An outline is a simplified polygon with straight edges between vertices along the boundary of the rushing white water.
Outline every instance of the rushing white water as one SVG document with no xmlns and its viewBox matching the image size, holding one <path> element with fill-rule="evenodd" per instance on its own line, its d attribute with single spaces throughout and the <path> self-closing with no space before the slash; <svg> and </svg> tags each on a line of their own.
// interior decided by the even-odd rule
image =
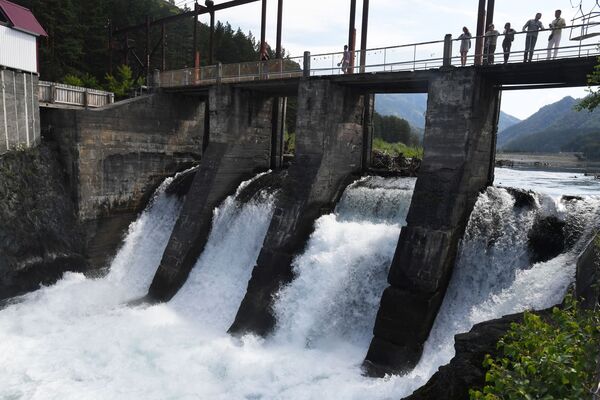
<svg viewBox="0 0 600 400">
<path fill-rule="evenodd" d="M 335 213 L 321 218 L 316 222 L 315 229 L 304 253 L 294 261 L 294 271 L 298 278 L 279 293 L 275 308 L 279 328 L 276 337 L 279 341 L 287 340 L 300 345 L 305 343 L 310 347 L 329 347 L 341 344 L 353 344 L 357 352 L 356 362 L 360 362 L 371 338 L 375 317 L 400 232 L 400 228 L 405 222 L 414 186 L 414 179 L 394 179 L 368 178 L 355 183 L 346 190 Z"/>
<path fill-rule="evenodd" d="M 574 250 L 549 261 L 531 266 L 527 261 L 525 237 L 537 214 L 558 216 L 579 231 L 587 229 L 598 214 L 599 199 L 587 197 L 584 201 L 565 202 L 543 195 L 536 196 L 539 208 L 515 210 L 513 198 L 503 189 L 491 188 L 480 197 L 463 241 L 457 266 L 445 301 L 419 366 L 407 376 L 372 379 L 361 376 L 360 365 L 367 349 L 376 312 L 400 230 L 410 202 L 414 180 L 366 178 L 347 189 L 335 213 L 319 218 L 305 252 L 294 261 L 295 280 L 279 292 L 275 306 L 279 326 L 273 336 L 265 340 L 249 336 L 236 340 L 225 333 L 238 308 L 273 212 L 273 194 L 262 193 L 243 206 L 230 197 L 215 212 L 213 228 L 205 249 L 184 287 L 170 303 L 132 308 L 125 303 L 145 293 L 157 267 L 179 209 L 179 201 L 158 194 L 153 204 L 133 226 L 107 277 L 93 280 L 78 274 L 68 274 L 55 285 L 24 296 L 22 301 L 0 311 L 0 399 L 317 399 L 400 399 L 420 386 L 453 355 L 453 334 L 469 330 L 474 323 L 529 308 L 543 308 L 560 301 L 573 277 Z M 563 193 L 569 193 L 569 184 L 563 184 Z M 525 172 L 520 182 L 526 186 Z"/>
<path fill-rule="evenodd" d="M 480 196 L 463 239 L 453 276 L 444 301 L 424 350 L 423 358 L 413 373 L 427 376 L 433 373 L 438 366 L 445 364 L 454 356 L 454 335 L 469 330 L 477 323 L 530 309 L 545 309 L 561 302 L 569 286 L 574 281 L 576 257 L 589 234 L 590 229 L 600 224 L 600 198 L 589 197 L 584 200 L 576 202 L 561 201 L 560 197 L 550 197 L 546 195 L 536 195 L 536 205 L 534 209 L 514 207 L 515 200 L 506 190 L 493 187 Z M 582 234 L 572 249 L 549 261 L 530 265 L 527 247 L 527 235 L 537 217 L 545 217 L 550 215 L 556 216 L 569 224 L 576 225 Z"/>
</svg>

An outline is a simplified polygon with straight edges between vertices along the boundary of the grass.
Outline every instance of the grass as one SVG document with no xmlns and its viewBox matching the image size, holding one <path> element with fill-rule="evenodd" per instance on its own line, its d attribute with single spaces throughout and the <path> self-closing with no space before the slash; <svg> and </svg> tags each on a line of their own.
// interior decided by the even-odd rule
<svg viewBox="0 0 600 400">
<path fill-rule="evenodd" d="M 375 150 L 394 155 L 402 154 L 405 158 L 414 158 L 423 159 L 424 152 L 423 147 L 419 146 L 408 146 L 401 142 L 395 143 L 390 143 L 380 138 L 373 138 L 373 150 Z"/>
</svg>

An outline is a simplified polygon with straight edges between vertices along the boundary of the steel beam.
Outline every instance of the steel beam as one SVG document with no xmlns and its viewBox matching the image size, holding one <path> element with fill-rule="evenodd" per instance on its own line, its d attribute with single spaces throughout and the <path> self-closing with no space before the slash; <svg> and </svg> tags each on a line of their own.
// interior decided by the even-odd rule
<svg viewBox="0 0 600 400">
<path fill-rule="evenodd" d="M 276 58 L 279 59 L 283 57 L 282 50 L 283 52 L 282 45 L 282 29 L 283 7 L 283 0 L 278 0 L 277 21 L 277 27 L 276 50 Z"/>
<path fill-rule="evenodd" d="M 356 33 L 355 21 L 356 17 L 356 0 L 351 0 L 350 9 L 349 33 L 348 38 L 348 44 L 350 55 L 349 71 L 353 72 L 354 62 L 355 47 Z"/>
<path fill-rule="evenodd" d="M 197 15 L 209 14 L 210 10 L 206 7 L 198 4 L 198 11 L 194 10 L 175 15 L 170 16 L 151 21 L 150 26 L 154 26 L 176 22 L 183 18 L 187 18 Z M 259 1 L 261 0 L 234 0 L 213 6 L 212 8 L 213 12 Z M 145 28 L 146 24 L 145 23 L 113 30 L 113 34 L 117 35 L 138 30 Z"/>
<path fill-rule="evenodd" d="M 360 72 L 363 73 L 365 72 L 366 62 L 367 38 L 368 32 L 369 8 L 369 0 L 363 0 L 363 10 L 361 30 L 361 44 L 360 67 Z"/>
<path fill-rule="evenodd" d="M 475 65 L 482 65 L 483 41 L 483 36 L 485 32 L 485 23 L 486 13 L 485 8 L 486 4 L 486 0 L 479 0 L 478 14 L 478 18 L 476 35 L 475 58 Z"/>
<path fill-rule="evenodd" d="M 266 53 L 267 50 L 266 45 L 266 26 L 267 4 L 267 0 L 262 0 L 261 19 L 261 30 L 260 43 L 259 60 L 262 60 L 263 53 Z"/>
<path fill-rule="evenodd" d="M 494 23 L 495 0 L 488 0 L 486 20 L 485 27 L 486 32 L 489 25 Z"/>
</svg>

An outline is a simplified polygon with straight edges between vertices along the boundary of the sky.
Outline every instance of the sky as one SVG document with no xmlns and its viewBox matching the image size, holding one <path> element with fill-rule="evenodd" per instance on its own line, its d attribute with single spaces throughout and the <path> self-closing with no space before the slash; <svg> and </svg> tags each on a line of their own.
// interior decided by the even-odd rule
<svg viewBox="0 0 600 400">
<path fill-rule="evenodd" d="M 368 48 L 382 47 L 443 39 L 445 34 L 460 35 L 463 26 L 467 26 L 474 35 L 476 28 L 478 0 L 370 0 L 368 39 Z M 301 56 L 305 50 L 314 54 L 340 51 L 347 41 L 350 0 L 284 0 L 283 21 L 283 46 L 291 56 Z M 507 22 L 511 22 L 514 28 L 520 31 L 525 22 L 538 12 L 542 13 L 542 21 L 546 27 L 552 21 L 555 9 L 561 9 L 568 25 L 579 9 L 571 6 L 583 3 L 584 12 L 588 12 L 595 6 L 596 0 L 497 0 L 494 20 L 498 31 Z M 521 119 L 528 117 L 542 107 L 569 95 L 578 98 L 585 96 L 585 88 L 518 91 L 503 92 L 502 110 Z M 239 27 L 245 32 L 251 31 L 256 37 L 260 36 L 261 1 L 218 12 L 217 20 L 229 21 L 234 28 Z M 267 29 L 267 43 L 275 45 L 277 0 L 268 0 Z M 362 0 L 357 0 L 357 48 L 360 36 L 362 9 Z M 522 34 L 514 41 L 513 50 L 524 48 Z M 546 34 L 541 34 L 536 49 L 544 49 Z M 563 34 L 563 46 L 569 41 L 569 30 Z M 191 3 L 190 0 L 176 0 L 177 4 Z M 206 22 L 207 16 L 202 16 L 201 21 Z M 217 5 L 226 0 L 216 0 Z"/>
</svg>

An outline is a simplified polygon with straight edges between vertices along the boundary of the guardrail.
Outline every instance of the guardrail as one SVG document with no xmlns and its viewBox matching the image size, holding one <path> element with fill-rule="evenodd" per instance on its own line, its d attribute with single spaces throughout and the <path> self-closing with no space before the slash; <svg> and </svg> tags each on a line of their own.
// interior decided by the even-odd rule
<svg viewBox="0 0 600 400">
<path fill-rule="evenodd" d="M 64 84 L 42 81 L 38 83 L 38 95 L 40 103 L 65 106 L 69 106 L 89 108 L 97 108 L 114 103 L 114 93 Z"/>
<path fill-rule="evenodd" d="M 365 65 L 353 65 L 344 70 L 339 66 L 343 58 L 344 52 L 336 52 L 312 55 L 306 51 L 303 57 L 290 57 L 278 60 L 248 62 L 236 64 L 218 65 L 161 72 L 157 71 L 154 77 L 154 86 L 163 87 L 199 86 L 219 83 L 229 83 L 260 80 L 281 79 L 290 77 L 336 75 L 347 74 L 428 70 L 448 66 L 461 66 L 460 40 L 447 34 L 444 40 L 431 41 L 402 45 L 369 49 L 364 52 Z M 557 56 L 552 50 L 551 59 L 570 59 L 594 56 L 600 56 L 600 49 L 597 43 L 584 43 L 580 40 L 575 44 L 558 47 Z M 526 32 L 516 32 L 508 57 L 507 63 L 522 63 L 524 59 Z M 532 62 L 548 60 L 546 34 L 550 34 L 551 28 L 538 31 L 537 49 L 533 52 Z M 482 54 L 474 54 L 476 40 L 483 37 L 472 36 L 472 44 L 465 66 L 476 64 L 490 65 L 485 46 Z M 579 28 L 587 30 L 591 28 L 600 31 L 600 23 L 588 23 L 588 24 L 568 26 L 563 29 L 562 44 L 569 42 L 567 31 Z M 500 34 L 497 39 L 497 51 L 493 52 L 494 64 L 504 63 L 504 54 L 501 44 L 506 35 Z M 356 50 L 353 55 L 355 60 L 361 60 L 361 50 Z"/>
<path fill-rule="evenodd" d="M 193 85 L 208 85 L 218 83 L 232 83 L 259 80 L 282 79 L 302 76 L 302 63 L 303 57 L 288 58 L 264 61 L 247 62 L 235 64 L 220 64 L 196 68 L 191 68 L 160 72 L 156 71 L 154 75 L 154 86 L 165 87 L 175 87 Z"/>
</svg>

